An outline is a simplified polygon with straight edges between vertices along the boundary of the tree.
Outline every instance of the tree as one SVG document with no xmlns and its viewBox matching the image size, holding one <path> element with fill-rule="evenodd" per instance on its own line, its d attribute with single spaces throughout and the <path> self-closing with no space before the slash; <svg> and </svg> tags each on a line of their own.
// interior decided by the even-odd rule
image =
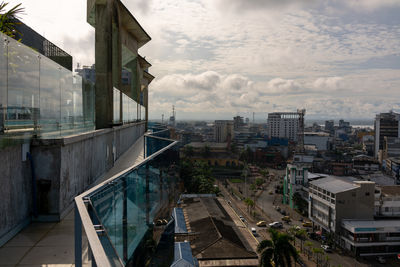
<svg viewBox="0 0 400 267">
<path fill-rule="evenodd" d="M 297 192 L 293 195 L 292 199 L 295 205 L 300 212 L 304 215 L 306 212 L 308 208 L 308 202 L 301 197 L 303 196 L 299 195 L 301 194 Z"/>
<path fill-rule="evenodd" d="M 15 26 L 19 24 L 16 20 L 21 13 L 24 12 L 24 8 L 20 7 L 21 5 L 22 4 L 18 4 L 6 12 L 5 9 L 8 4 L 9 3 L 1 2 L 0 5 L 0 32 L 1 32 L 11 37 L 15 37 L 15 33 L 17 32 Z"/>
<path fill-rule="evenodd" d="M 253 200 L 249 198 L 246 198 L 244 201 L 247 206 L 249 212 L 252 208 L 253 208 L 255 204 Z"/>
<path fill-rule="evenodd" d="M 184 156 L 188 158 L 192 157 L 194 155 L 194 151 L 192 146 L 188 145 L 187 144 L 184 148 Z"/>
<path fill-rule="evenodd" d="M 311 249 L 311 248 L 313 245 L 314 244 L 310 241 L 306 241 L 304 245 L 305 245 L 308 259 L 310 259 Z"/>
<path fill-rule="evenodd" d="M 271 267 L 273 266 L 278 267 L 292 267 L 292 260 L 297 261 L 298 257 L 298 253 L 295 248 L 290 242 L 292 238 L 287 234 L 281 233 L 271 228 L 269 231 L 271 235 L 271 240 L 264 240 L 259 243 L 257 250 L 260 254 L 260 267 Z"/>
<path fill-rule="evenodd" d="M 322 259 L 321 260 L 321 256 L 322 256 L 324 252 L 322 248 L 312 248 L 312 252 L 313 252 L 316 258 L 317 267 L 318 266 L 319 266 Z"/>
<path fill-rule="evenodd" d="M 264 182 L 264 180 L 260 178 L 256 178 L 255 183 L 257 186 L 261 186 Z"/>
</svg>

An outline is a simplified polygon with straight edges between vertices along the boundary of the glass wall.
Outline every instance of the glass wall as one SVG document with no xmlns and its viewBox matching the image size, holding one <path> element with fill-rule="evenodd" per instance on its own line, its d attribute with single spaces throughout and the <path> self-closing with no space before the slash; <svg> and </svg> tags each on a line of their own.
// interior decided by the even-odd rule
<svg viewBox="0 0 400 267">
<path fill-rule="evenodd" d="M 0 33 L 0 128 L 1 138 L 7 138 L 8 134 L 13 137 L 23 135 L 35 134 L 43 138 L 50 138 L 69 135 L 94 129 L 94 86 L 78 76 L 74 77 L 72 72 L 64 68 L 48 58 L 39 54 L 34 50 Z"/>
</svg>

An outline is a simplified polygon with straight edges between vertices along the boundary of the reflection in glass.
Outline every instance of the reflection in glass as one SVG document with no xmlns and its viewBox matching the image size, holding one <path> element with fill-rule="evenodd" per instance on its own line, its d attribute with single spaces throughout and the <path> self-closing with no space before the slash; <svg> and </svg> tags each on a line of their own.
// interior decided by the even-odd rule
<svg viewBox="0 0 400 267">
<path fill-rule="evenodd" d="M 60 67 L 60 84 L 61 102 L 60 113 L 61 119 L 60 117 L 62 135 L 68 135 L 73 134 L 74 120 L 74 101 L 73 80 L 72 73 L 68 70 Z"/>
<path fill-rule="evenodd" d="M 4 129 L 4 123 L 6 114 L 7 100 L 7 90 L 6 86 L 7 72 L 7 39 L 2 37 L 4 35 L 0 35 L 1 39 L 0 40 L 0 133 L 2 133 Z"/>
<path fill-rule="evenodd" d="M 10 37 L 8 40 L 8 77 L 7 82 L 8 86 L 7 91 L 7 113 L 5 125 L 8 129 L 21 128 L 34 128 L 37 123 L 37 118 L 39 98 L 39 61 L 38 54 L 33 50 L 24 46 Z"/>
<path fill-rule="evenodd" d="M 120 107 L 121 95 L 119 90 L 115 88 L 113 90 L 113 119 L 114 123 L 116 123 L 120 122 Z"/>
</svg>

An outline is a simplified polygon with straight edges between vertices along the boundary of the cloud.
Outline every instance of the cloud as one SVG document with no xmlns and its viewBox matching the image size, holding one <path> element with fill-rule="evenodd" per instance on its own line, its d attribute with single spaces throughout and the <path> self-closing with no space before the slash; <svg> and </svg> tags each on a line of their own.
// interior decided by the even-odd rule
<svg viewBox="0 0 400 267">
<path fill-rule="evenodd" d="M 299 83 L 293 80 L 289 80 L 281 78 L 274 78 L 267 83 L 265 93 L 268 94 L 293 94 L 298 93 L 301 91 L 301 87 Z"/>
<path fill-rule="evenodd" d="M 326 77 L 322 78 L 319 78 L 314 81 L 313 86 L 316 90 L 320 90 L 324 92 L 327 90 L 336 90 L 340 88 L 341 86 L 341 81 L 344 79 L 341 77 Z"/>
</svg>

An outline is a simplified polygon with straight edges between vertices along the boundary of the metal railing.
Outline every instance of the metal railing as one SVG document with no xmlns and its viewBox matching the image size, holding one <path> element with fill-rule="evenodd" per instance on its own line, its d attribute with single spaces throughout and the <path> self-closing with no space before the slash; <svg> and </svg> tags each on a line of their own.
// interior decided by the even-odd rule
<svg viewBox="0 0 400 267">
<path fill-rule="evenodd" d="M 179 142 L 145 133 L 144 150 L 145 156 L 143 161 L 130 167 L 88 190 L 75 198 L 75 266 L 82 266 L 83 245 L 82 240 L 82 225 L 86 234 L 87 240 L 88 259 L 98 266 L 124 266 L 130 259 L 148 231 L 157 215 L 169 200 L 169 196 L 174 186 L 169 179 L 174 175 L 169 168 L 174 165 L 168 153 Z"/>
</svg>

